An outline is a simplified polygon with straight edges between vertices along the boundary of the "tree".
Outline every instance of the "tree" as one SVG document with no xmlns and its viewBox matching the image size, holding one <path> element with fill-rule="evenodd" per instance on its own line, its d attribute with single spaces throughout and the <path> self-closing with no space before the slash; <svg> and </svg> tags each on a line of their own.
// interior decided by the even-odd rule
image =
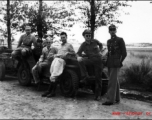
<svg viewBox="0 0 152 120">
<path fill-rule="evenodd" d="M 33 2 L 33 5 L 30 6 L 26 6 L 26 4 L 22 2 L 22 4 L 18 10 L 22 15 L 21 17 L 19 13 L 18 15 L 17 12 L 13 17 L 14 20 L 15 18 L 15 21 L 13 21 L 12 27 L 18 31 L 24 31 L 25 24 L 23 23 L 29 23 L 32 28 L 32 32 L 38 32 L 39 37 L 40 37 L 44 36 L 47 32 L 48 30 L 52 30 L 54 34 L 59 35 L 60 31 L 64 29 L 64 30 L 70 27 L 74 24 L 74 20 L 73 17 L 75 13 L 73 8 L 66 7 L 70 5 L 72 5 L 67 2 L 54 1 L 50 1 L 49 4 L 47 4 L 41 0 L 38 1 L 40 2 Z"/>
<path fill-rule="evenodd" d="M 20 11 L 19 6 L 21 2 L 22 1 L 16 1 L 18 0 L 12 1 L 8 0 L 6 1 L 0 1 L 1 2 L 1 6 L 0 11 L 1 15 L 3 15 L 3 18 L 0 18 L 0 22 L 4 24 L 5 24 L 7 29 L 3 28 L 1 28 L 2 33 L 3 31 L 3 35 L 7 40 L 9 50 L 10 49 L 12 48 L 11 43 L 13 38 L 12 34 L 14 34 L 14 29 L 12 29 L 13 27 L 13 25 L 16 20 L 16 16 L 18 16 L 18 18 L 22 16 L 22 14 L 20 14 L 21 9 Z"/>
<path fill-rule="evenodd" d="M 10 21 L 10 0 L 7 0 L 7 29 L 8 39 L 7 40 L 8 44 L 8 48 L 11 49 L 12 48 L 11 43 L 11 34 Z"/>
<path fill-rule="evenodd" d="M 37 25 L 38 36 L 41 38 L 43 37 L 42 26 L 42 0 L 39 0 L 39 9 L 37 19 L 38 22 Z"/>
<path fill-rule="evenodd" d="M 112 23 L 116 23 L 120 24 L 123 22 L 118 19 L 120 15 L 119 10 L 121 7 L 125 7 L 130 6 L 125 2 L 115 1 L 111 1 L 105 0 L 107 1 L 90 0 L 86 0 L 79 2 L 77 0 L 77 8 L 80 9 L 81 17 L 80 15 L 79 21 L 84 23 L 84 27 L 87 28 L 91 28 L 92 34 L 92 38 L 94 38 L 94 31 L 99 27 L 108 25 Z"/>
</svg>

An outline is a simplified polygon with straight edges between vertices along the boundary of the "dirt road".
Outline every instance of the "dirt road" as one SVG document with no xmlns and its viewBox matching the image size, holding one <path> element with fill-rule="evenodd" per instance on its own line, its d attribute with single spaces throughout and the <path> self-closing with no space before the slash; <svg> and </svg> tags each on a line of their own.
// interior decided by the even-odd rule
<svg viewBox="0 0 152 120">
<path fill-rule="evenodd" d="M 59 88 L 58 88 L 57 92 L 57 96 L 54 98 L 42 98 L 41 95 L 45 90 L 45 86 L 43 86 L 41 90 L 39 91 L 38 92 L 34 86 L 26 87 L 20 86 L 17 80 L 15 79 L 7 79 L 4 81 L 0 82 L 0 119 L 66 119 L 70 118 L 81 119 L 114 119 L 123 119 L 121 118 L 128 119 L 137 119 L 137 118 L 141 119 L 145 118 L 150 119 L 152 118 L 152 103 L 149 103 L 122 98 L 122 99 L 121 103 L 116 105 L 110 106 L 103 106 L 102 104 L 102 100 L 98 102 L 93 100 L 94 95 L 85 93 L 79 92 L 77 98 L 77 99 L 66 98 L 61 95 Z"/>
</svg>

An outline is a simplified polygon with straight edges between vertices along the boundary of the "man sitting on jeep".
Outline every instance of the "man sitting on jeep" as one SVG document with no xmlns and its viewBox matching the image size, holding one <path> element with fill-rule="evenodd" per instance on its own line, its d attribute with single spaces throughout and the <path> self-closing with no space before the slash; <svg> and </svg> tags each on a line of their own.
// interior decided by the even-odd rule
<svg viewBox="0 0 152 120">
<path fill-rule="evenodd" d="M 43 95 L 42 93 L 42 97 L 53 97 L 57 94 L 55 94 L 57 84 L 56 81 L 57 77 L 61 74 L 64 68 L 65 63 L 65 59 L 66 59 L 73 55 L 74 56 L 76 57 L 76 55 L 72 45 L 69 43 L 67 43 L 67 33 L 63 32 L 60 35 L 62 43 L 60 48 L 59 49 L 57 54 L 55 56 L 54 54 L 54 59 L 51 65 L 50 70 L 51 73 L 50 80 L 51 81 L 48 89 Z"/>
<path fill-rule="evenodd" d="M 95 80 L 96 78 L 95 85 L 95 100 L 100 100 L 101 93 L 102 81 L 101 76 L 103 68 L 102 57 L 101 51 L 103 47 L 101 43 L 97 40 L 95 39 L 91 39 L 91 31 L 89 30 L 85 30 L 82 34 L 85 39 L 85 42 L 82 43 L 78 50 L 77 55 L 78 56 L 77 59 L 79 63 L 80 67 L 81 74 L 82 76 L 82 80 L 80 82 L 84 83 L 85 85 L 87 81 L 86 81 L 89 76 L 86 69 L 86 65 L 94 64 L 92 65 L 94 65 L 95 73 Z M 84 52 L 87 58 L 83 58 L 82 56 L 82 52 Z"/>
<path fill-rule="evenodd" d="M 18 43 L 17 48 L 17 49 L 12 52 L 12 57 L 19 60 L 20 56 L 25 57 L 27 57 L 32 53 L 31 48 L 32 42 L 34 46 L 35 47 L 37 43 L 36 44 L 36 39 L 34 35 L 31 35 L 31 27 L 28 25 L 25 26 L 25 31 L 26 33 L 21 36 Z"/>
<path fill-rule="evenodd" d="M 32 74 L 36 85 L 37 83 L 37 86 L 40 82 L 40 76 L 39 76 L 44 69 L 51 66 L 51 64 L 54 58 L 54 55 L 57 54 L 57 48 L 51 46 L 53 42 L 53 39 L 52 39 L 48 37 L 48 39 L 47 37 L 45 41 L 46 43 L 46 47 L 44 47 L 42 51 L 42 55 L 40 56 L 39 60 L 36 65 L 32 68 Z"/>
</svg>

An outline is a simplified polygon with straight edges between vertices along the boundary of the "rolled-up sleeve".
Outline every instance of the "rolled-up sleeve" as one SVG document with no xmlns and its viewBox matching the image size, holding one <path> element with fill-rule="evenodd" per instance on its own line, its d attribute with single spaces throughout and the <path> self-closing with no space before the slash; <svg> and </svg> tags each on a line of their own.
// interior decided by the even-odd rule
<svg viewBox="0 0 152 120">
<path fill-rule="evenodd" d="M 68 47 L 70 53 L 76 54 L 75 53 L 75 52 L 73 47 L 70 43 Z"/>
<path fill-rule="evenodd" d="M 84 51 L 84 44 L 82 43 L 79 48 L 77 52 L 77 55 L 80 56 L 81 56 L 83 51 Z"/>
</svg>

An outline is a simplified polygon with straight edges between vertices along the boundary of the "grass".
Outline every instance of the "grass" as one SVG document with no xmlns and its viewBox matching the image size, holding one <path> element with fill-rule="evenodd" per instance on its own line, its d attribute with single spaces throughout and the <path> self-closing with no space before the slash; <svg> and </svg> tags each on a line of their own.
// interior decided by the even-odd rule
<svg viewBox="0 0 152 120">
<path fill-rule="evenodd" d="M 145 90 L 152 91 L 152 54 L 152 50 L 151 48 L 143 49 L 131 48 L 133 49 L 127 49 L 127 52 L 128 54 L 124 62 L 124 66 L 122 67 L 119 75 L 120 81 L 122 87 L 134 89 L 135 87 L 139 89 Z"/>
</svg>

